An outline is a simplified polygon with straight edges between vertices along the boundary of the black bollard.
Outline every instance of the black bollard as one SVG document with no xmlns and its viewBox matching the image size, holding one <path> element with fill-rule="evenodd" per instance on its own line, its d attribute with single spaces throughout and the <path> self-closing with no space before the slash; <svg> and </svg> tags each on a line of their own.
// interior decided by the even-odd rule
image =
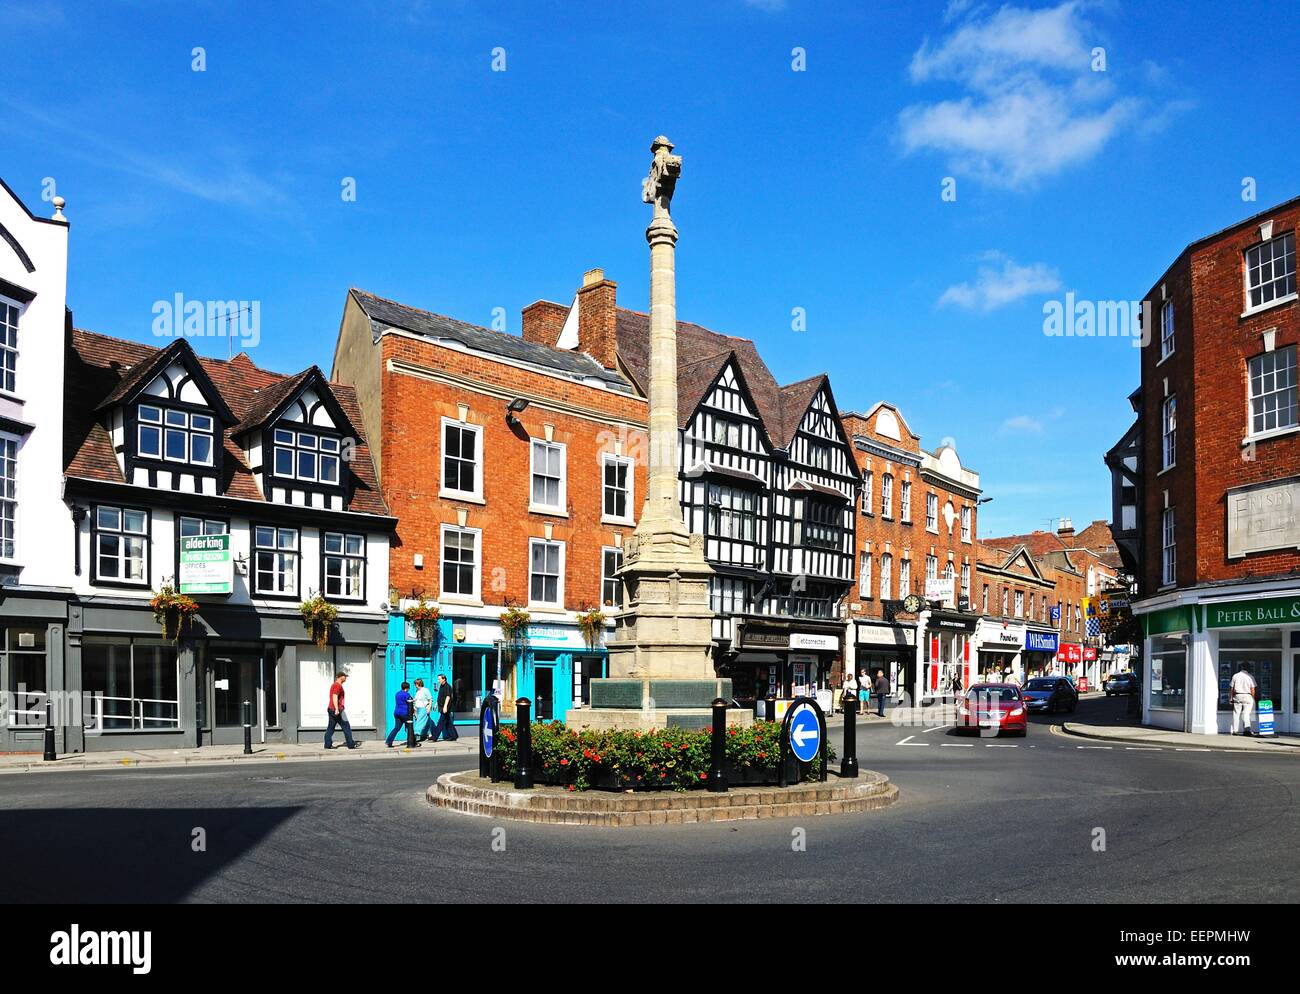
<svg viewBox="0 0 1300 994">
<path fill-rule="evenodd" d="M 57 761 L 55 730 L 52 714 L 52 701 L 47 697 L 47 716 L 44 731 L 44 750 L 43 761 Z"/>
<path fill-rule="evenodd" d="M 859 703 L 857 696 L 847 696 L 844 702 L 844 711 L 845 717 L 843 735 L 843 744 L 844 754 L 841 765 L 840 776 L 846 778 L 857 778 L 859 774 L 859 769 L 856 753 L 856 717 Z M 823 780 L 825 771 L 823 761 Z"/>
<path fill-rule="evenodd" d="M 519 698 L 517 702 L 517 748 L 516 771 L 514 785 L 517 789 L 532 789 L 534 786 L 532 769 L 531 728 L 530 718 L 531 702 L 526 698 Z"/>
<path fill-rule="evenodd" d="M 726 722 L 727 700 L 718 697 L 712 703 L 712 763 L 708 778 L 708 791 L 713 792 L 726 792 L 729 788 L 725 770 L 726 742 Z"/>
<path fill-rule="evenodd" d="M 407 748 L 412 749 L 416 748 L 418 744 L 415 737 L 414 728 L 414 709 L 412 703 L 408 701 L 408 715 L 404 723 L 406 727 L 407 735 Z"/>
<path fill-rule="evenodd" d="M 246 755 L 251 755 L 253 751 L 252 746 L 252 724 L 251 726 L 252 705 L 250 701 L 245 700 L 242 704 L 243 725 L 244 735 L 244 744 L 243 753 Z"/>
<path fill-rule="evenodd" d="M 766 699 L 766 721 L 773 722 L 776 720 L 775 715 L 776 696 L 768 696 Z"/>
</svg>

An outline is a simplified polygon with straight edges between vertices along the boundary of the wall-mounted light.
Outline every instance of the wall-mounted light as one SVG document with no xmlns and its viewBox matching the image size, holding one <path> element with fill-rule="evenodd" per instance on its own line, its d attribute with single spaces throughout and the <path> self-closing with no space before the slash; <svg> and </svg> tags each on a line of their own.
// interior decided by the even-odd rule
<svg viewBox="0 0 1300 994">
<path fill-rule="evenodd" d="M 525 398 L 515 398 L 509 404 L 507 408 L 506 417 L 507 424 L 512 428 L 520 424 L 516 415 L 527 409 L 530 405 L 531 401 Z"/>
</svg>

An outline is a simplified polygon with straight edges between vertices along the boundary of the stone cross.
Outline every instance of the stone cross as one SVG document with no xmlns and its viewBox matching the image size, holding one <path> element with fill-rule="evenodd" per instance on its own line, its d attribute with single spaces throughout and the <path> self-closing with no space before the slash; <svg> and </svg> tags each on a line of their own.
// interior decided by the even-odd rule
<svg viewBox="0 0 1300 994">
<path fill-rule="evenodd" d="M 661 135 L 652 141 L 651 150 L 654 156 L 649 175 L 643 182 L 643 202 L 655 205 L 657 215 L 660 211 L 667 213 L 681 169 L 681 157 L 670 154 L 674 146 L 669 139 Z"/>
</svg>

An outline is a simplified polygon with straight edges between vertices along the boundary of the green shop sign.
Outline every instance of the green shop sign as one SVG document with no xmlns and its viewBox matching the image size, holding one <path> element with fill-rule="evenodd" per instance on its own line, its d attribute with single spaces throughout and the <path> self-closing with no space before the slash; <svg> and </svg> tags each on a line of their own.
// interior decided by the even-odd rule
<svg viewBox="0 0 1300 994">
<path fill-rule="evenodd" d="M 1273 598 L 1205 605 L 1207 628 L 1217 628 L 1282 624 L 1300 624 L 1300 597 L 1287 598 Z"/>
<path fill-rule="evenodd" d="M 1146 635 L 1151 636 L 1194 631 L 1193 619 L 1195 607 L 1189 605 L 1169 608 L 1141 615 Z"/>
</svg>

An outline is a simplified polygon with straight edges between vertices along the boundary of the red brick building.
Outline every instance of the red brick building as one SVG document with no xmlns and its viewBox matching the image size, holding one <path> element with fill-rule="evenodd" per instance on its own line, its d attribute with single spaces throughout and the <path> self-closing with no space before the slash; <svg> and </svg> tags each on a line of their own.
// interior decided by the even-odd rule
<svg viewBox="0 0 1300 994">
<path fill-rule="evenodd" d="M 1106 457 L 1115 477 L 1116 542 L 1139 583 L 1134 609 L 1145 619 L 1144 715 L 1150 723 L 1208 733 L 1227 731 L 1230 715 L 1227 684 L 1236 667 L 1249 662 L 1262 698 L 1272 702 L 1281 731 L 1300 731 L 1295 670 L 1300 649 L 1300 423 L 1295 360 L 1300 337 L 1295 268 L 1295 238 L 1300 202 L 1296 198 L 1189 244 L 1144 296 L 1150 334 L 1141 356 L 1141 386 L 1130 399 L 1138 416 L 1134 427 Z"/>
<path fill-rule="evenodd" d="M 981 493 L 978 474 L 962 466 L 955 449 L 948 444 L 927 452 L 896 406 L 882 401 L 865 413 L 845 413 L 841 422 L 852 441 L 862 484 L 858 499 L 857 550 L 858 584 L 849 599 L 850 636 L 854 645 L 854 665 L 857 672 L 884 670 L 896 690 L 920 699 L 947 690 L 958 676 L 968 685 L 966 670 L 971 659 L 970 641 L 976 627 L 971 584 L 976 561 L 977 510 Z M 904 611 L 903 601 L 910 594 L 925 595 L 929 581 L 951 581 L 944 608 L 917 614 Z"/>
</svg>

